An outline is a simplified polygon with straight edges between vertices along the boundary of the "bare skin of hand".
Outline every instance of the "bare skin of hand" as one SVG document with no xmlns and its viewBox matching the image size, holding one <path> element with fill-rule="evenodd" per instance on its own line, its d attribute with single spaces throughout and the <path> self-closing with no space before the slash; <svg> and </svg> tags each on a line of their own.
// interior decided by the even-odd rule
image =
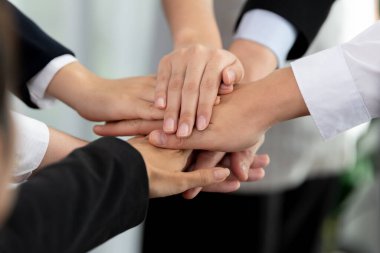
<svg viewBox="0 0 380 253">
<path fill-rule="evenodd" d="M 144 159 L 146 165 L 149 182 L 149 190 L 151 198 L 168 196 L 181 193 L 191 188 L 198 187 L 204 187 L 223 182 L 230 174 L 230 170 L 219 167 L 211 167 L 196 171 L 186 172 L 187 165 L 193 150 L 175 150 L 163 149 L 152 146 L 148 141 L 147 137 L 136 137 L 128 140 L 129 143 L 140 152 Z"/>
<path fill-rule="evenodd" d="M 118 79 L 112 80 L 99 77 L 88 70 L 78 62 L 74 62 L 63 67 L 54 77 L 47 89 L 47 95 L 55 97 L 59 99 L 77 111 L 83 117 L 92 121 L 110 121 L 132 119 L 144 119 L 151 120 L 163 118 L 164 112 L 153 106 L 154 96 L 155 78 L 150 76 Z"/>
<path fill-rule="evenodd" d="M 277 58 L 271 50 L 261 44 L 249 40 L 237 39 L 230 45 L 229 51 L 239 58 L 239 59 L 243 65 L 245 72 L 242 82 L 253 82 L 265 77 L 275 70 L 277 65 Z M 250 175 L 252 164 L 258 164 L 254 162 L 257 160 L 256 153 L 263 142 L 260 142 L 255 145 L 243 151 L 228 153 L 205 151 L 208 157 L 220 157 L 220 159 L 213 164 L 209 164 L 209 166 L 214 166 L 223 159 L 223 160 L 230 159 L 230 167 L 234 176 L 241 181 L 250 181 Z M 270 157 L 266 156 L 267 163 L 264 167 L 268 165 Z M 196 190 L 188 190 L 195 194 Z M 264 173 L 257 174 L 264 176 Z M 264 140 L 264 136 L 262 136 L 262 140 Z M 223 158 L 225 154 L 227 157 Z M 260 172 L 260 170 L 254 170 L 256 171 Z M 213 159 L 209 159 L 211 162 Z"/>
<path fill-rule="evenodd" d="M 194 126 L 199 130 L 204 130 L 208 126 L 214 104 L 218 94 L 227 94 L 233 90 L 233 84 L 237 83 L 243 78 L 244 72 L 242 65 L 238 59 L 232 54 L 224 49 L 212 48 L 199 44 L 195 44 L 177 49 L 162 58 L 159 65 L 157 75 L 157 83 L 155 95 L 155 104 L 157 108 L 165 109 L 163 130 L 167 133 L 176 133 L 178 137 L 186 137 L 190 135 Z"/>
<path fill-rule="evenodd" d="M 258 143 L 264 134 L 273 124 L 294 118 L 304 116 L 309 114 L 308 110 L 300 92 L 291 68 L 284 68 L 253 84 L 243 84 L 236 86 L 234 92 L 226 95 L 221 96 L 221 101 L 219 105 L 215 106 L 213 115 L 209 127 L 203 131 L 194 131 L 190 137 L 185 139 L 178 138 L 174 135 L 168 135 L 162 131 L 156 130 L 151 133 L 149 137 L 150 142 L 154 145 L 165 148 L 186 149 L 202 149 L 214 151 L 234 152 L 244 150 Z"/>
</svg>

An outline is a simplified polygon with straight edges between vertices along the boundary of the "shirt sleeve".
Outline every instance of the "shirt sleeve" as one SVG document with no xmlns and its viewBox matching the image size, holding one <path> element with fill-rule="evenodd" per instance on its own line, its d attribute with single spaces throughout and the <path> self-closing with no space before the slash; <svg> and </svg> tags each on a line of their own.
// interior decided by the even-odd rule
<svg viewBox="0 0 380 253">
<path fill-rule="evenodd" d="M 24 253 L 29 252 L 86 252 L 115 236 L 139 224 L 144 220 L 148 206 L 149 196 L 148 178 L 144 161 L 139 152 L 126 142 L 113 137 L 106 137 L 93 142 L 82 148 L 73 151 L 70 155 L 59 162 L 50 165 L 24 183 L 19 186 L 12 211 L 0 229 L 0 252 Z"/>
<path fill-rule="evenodd" d="M 335 0 L 320 0 L 316 1 L 294 0 L 288 0 L 284 1 L 278 0 L 247 0 L 238 19 L 237 24 L 241 21 L 244 14 L 252 10 L 257 9 L 266 10 L 276 14 L 282 17 L 293 25 L 297 32 L 296 39 L 288 53 L 287 58 L 289 60 L 296 59 L 302 56 L 306 51 L 314 39 L 329 13 L 331 7 Z M 265 23 L 263 27 L 267 27 Z"/>
<path fill-rule="evenodd" d="M 12 112 L 12 118 L 14 122 L 15 128 L 16 144 L 15 142 L 16 163 L 13 172 L 13 176 L 20 179 L 24 180 L 30 175 L 32 171 L 38 168 L 46 153 L 48 147 L 49 141 L 49 130 L 46 124 L 44 123 L 15 112 Z"/>
<path fill-rule="evenodd" d="M 18 65 L 17 77 L 14 84 L 11 88 L 12 92 L 21 99 L 24 103 L 33 108 L 38 108 L 38 106 L 32 101 L 30 92 L 26 83 L 31 80 L 35 76 L 54 59 L 60 56 L 67 55 L 67 54 L 74 55 L 73 52 L 55 40 L 47 34 L 34 22 L 11 3 L 7 1 L 3 1 L 6 9 L 12 17 L 12 25 L 8 24 L 9 28 L 12 33 L 12 37 L 17 43 L 17 67 Z"/>
<path fill-rule="evenodd" d="M 56 99 L 52 97 L 45 94 L 47 88 L 50 83 L 58 71 L 65 66 L 77 60 L 75 57 L 69 54 L 65 55 L 59 56 L 50 61 L 46 66 L 27 82 L 27 87 L 29 91 L 31 100 L 34 103 L 40 108 L 47 108 L 51 106 Z"/>
<path fill-rule="evenodd" d="M 321 133 L 324 138 L 331 138 L 342 132 L 380 116 L 380 56 L 380 22 L 378 22 L 352 40 L 341 45 L 298 60 L 291 64 L 294 74 L 309 111 Z"/>
<path fill-rule="evenodd" d="M 254 41 L 263 45 L 270 49 L 276 56 L 278 64 L 280 67 L 285 64 L 286 58 L 296 39 L 297 35 L 297 31 L 292 24 L 282 17 L 268 10 L 254 9 L 245 13 L 238 27 L 234 39 L 244 39 Z"/>
</svg>

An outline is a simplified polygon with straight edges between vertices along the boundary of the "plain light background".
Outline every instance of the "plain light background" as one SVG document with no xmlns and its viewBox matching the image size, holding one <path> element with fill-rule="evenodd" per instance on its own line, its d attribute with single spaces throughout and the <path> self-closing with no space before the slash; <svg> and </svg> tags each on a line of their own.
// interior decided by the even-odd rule
<svg viewBox="0 0 380 253">
<path fill-rule="evenodd" d="M 160 6 L 160 1 L 150 0 L 144 1 L 122 0 L 11 0 L 15 4 L 38 24 L 51 36 L 75 52 L 78 59 L 91 70 L 105 77 L 114 78 L 151 74 L 155 72 L 160 58 L 171 50 L 170 34 Z M 353 35 L 367 26 L 369 17 L 367 12 L 363 11 L 363 15 L 351 21 L 350 29 L 335 29 L 341 20 L 349 20 L 350 15 L 360 9 L 373 10 L 373 0 L 338 0 L 337 4 L 347 3 L 338 10 L 334 10 L 334 17 L 330 18 L 328 26 L 322 37 L 334 37 L 314 44 L 312 50 L 319 50 L 350 39 Z M 79 137 L 89 140 L 97 138 L 91 131 L 92 123 L 82 119 L 71 109 L 59 102 L 52 108 L 41 111 L 28 109 L 15 98 L 12 103 L 15 109 L 45 122 L 49 125 Z M 225 45 L 228 45 L 231 38 L 234 23 L 244 0 L 215 0 L 215 7 Z M 136 253 L 140 251 L 140 241 L 141 225 L 116 237 L 93 251 L 95 253 L 116 253 L 121 252 Z"/>
</svg>

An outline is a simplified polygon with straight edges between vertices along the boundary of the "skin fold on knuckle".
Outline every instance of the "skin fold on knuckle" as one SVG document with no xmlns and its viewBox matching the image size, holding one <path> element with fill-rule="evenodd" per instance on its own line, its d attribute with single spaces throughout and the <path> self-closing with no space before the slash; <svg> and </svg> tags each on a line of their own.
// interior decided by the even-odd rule
<svg viewBox="0 0 380 253">
<path fill-rule="evenodd" d="M 177 74 L 173 74 L 171 78 L 169 83 L 169 87 L 170 91 L 174 91 L 177 92 L 181 90 L 182 90 L 183 84 L 183 79 L 182 74 L 176 73 Z"/>
</svg>

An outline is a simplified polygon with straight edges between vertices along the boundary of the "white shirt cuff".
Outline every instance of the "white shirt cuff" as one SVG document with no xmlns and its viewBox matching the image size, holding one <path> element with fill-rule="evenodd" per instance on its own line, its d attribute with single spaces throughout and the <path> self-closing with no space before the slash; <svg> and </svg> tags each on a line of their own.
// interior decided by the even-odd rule
<svg viewBox="0 0 380 253">
<path fill-rule="evenodd" d="M 67 54 L 55 58 L 48 63 L 43 69 L 27 82 L 27 86 L 29 90 L 31 98 L 31 101 L 35 103 L 39 108 L 45 108 L 50 107 L 54 103 L 55 99 L 51 96 L 45 95 L 46 90 L 51 81 L 59 70 L 66 65 L 73 62 L 78 60 L 74 56 Z"/>
<path fill-rule="evenodd" d="M 254 9 L 244 14 L 234 37 L 236 39 L 242 39 L 251 40 L 261 44 L 271 49 L 276 56 L 280 67 L 285 64 L 287 55 L 294 43 L 297 37 L 297 32 L 292 24 L 282 17 L 270 11 L 259 9 Z"/>
<path fill-rule="evenodd" d="M 361 95 L 356 85 L 341 49 L 341 47 L 335 47 L 297 60 L 291 64 L 298 85 L 309 111 L 315 122 L 322 136 L 327 139 L 353 127 L 369 121 L 371 117 L 368 111 Z"/>
<path fill-rule="evenodd" d="M 15 128 L 15 132 L 16 140 L 15 144 L 16 162 L 13 172 L 14 178 L 19 178 L 24 180 L 30 175 L 32 171 L 39 167 L 46 153 L 48 147 L 49 141 L 49 130 L 46 124 L 44 123 L 15 112 L 12 112 L 12 118 L 14 122 Z"/>
</svg>

